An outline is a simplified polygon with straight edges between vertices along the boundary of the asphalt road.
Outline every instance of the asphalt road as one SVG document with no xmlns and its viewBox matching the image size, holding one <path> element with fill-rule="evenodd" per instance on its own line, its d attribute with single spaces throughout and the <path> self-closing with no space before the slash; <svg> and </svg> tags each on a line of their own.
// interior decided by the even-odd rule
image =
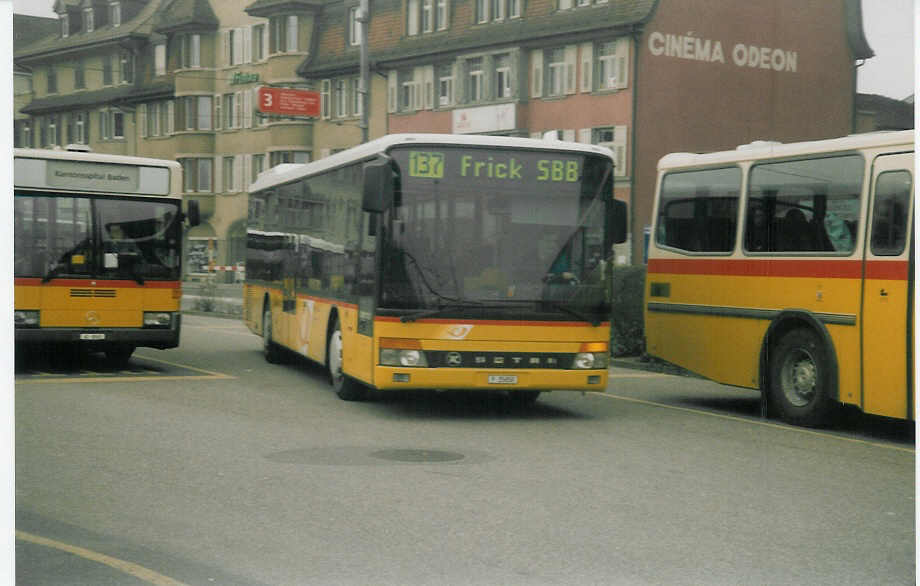
<svg viewBox="0 0 920 586">
<path fill-rule="evenodd" d="M 258 339 L 236 320 L 186 315 L 181 348 L 168 351 L 139 349 L 128 368 L 114 372 L 98 357 L 21 360 L 15 376 L 16 572 L 19 584 L 378 584 L 915 584 L 914 425 L 847 413 L 834 430 L 806 430 L 758 418 L 757 394 L 686 377 L 614 368 L 607 394 L 550 393 L 528 408 L 515 407 L 496 396 L 401 392 L 363 403 L 341 402 L 331 391 L 321 370 L 298 361 L 278 366 L 264 363 Z"/>
</svg>

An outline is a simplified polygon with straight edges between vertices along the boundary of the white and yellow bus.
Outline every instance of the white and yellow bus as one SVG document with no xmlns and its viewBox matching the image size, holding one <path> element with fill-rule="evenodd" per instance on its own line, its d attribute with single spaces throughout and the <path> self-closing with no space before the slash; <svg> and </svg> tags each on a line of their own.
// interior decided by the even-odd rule
<svg viewBox="0 0 920 586">
<path fill-rule="evenodd" d="M 913 207 L 914 135 L 912 131 L 863 134 L 827 140 L 788 144 L 757 142 L 730 151 L 705 154 L 673 153 L 660 160 L 647 272 L 645 318 L 648 353 L 722 383 L 761 390 L 765 406 L 789 422 L 807 425 L 826 424 L 838 404 L 854 405 L 867 413 L 902 419 L 913 419 L 914 333 Z"/>
<path fill-rule="evenodd" d="M 414 389 L 497 389 L 522 402 L 534 401 L 542 390 L 605 390 L 609 347 L 609 287 L 604 266 L 613 243 L 625 237 L 625 205 L 613 199 L 613 160 L 609 149 L 591 145 L 506 137 L 409 134 L 387 136 L 309 164 L 280 166 L 263 173 L 250 189 L 244 315 L 248 328 L 262 336 L 266 358 L 274 363 L 285 349 L 327 366 L 337 395 L 346 400 L 361 399 L 371 390 Z"/>
<path fill-rule="evenodd" d="M 179 344 L 180 327 L 181 265 L 183 214 L 181 167 L 174 161 L 63 150 L 14 149 L 14 318 L 16 350 L 27 351 L 39 344 L 67 344 L 105 352 L 110 360 L 120 365 L 127 362 L 136 347 L 172 348 Z M 188 219 L 193 224 L 198 222 L 197 204 L 190 202 Z"/>
</svg>

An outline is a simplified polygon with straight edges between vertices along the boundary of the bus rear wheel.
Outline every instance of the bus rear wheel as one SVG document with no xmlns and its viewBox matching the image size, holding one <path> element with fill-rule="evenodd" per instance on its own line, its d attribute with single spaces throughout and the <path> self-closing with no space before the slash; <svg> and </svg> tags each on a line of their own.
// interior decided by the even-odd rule
<svg viewBox="0 0 920 586">
<path fill-rule="evenodd" d="M 343 341 L 340 324 L 336 317 L 333 326 L 327 345 L 327 366 L 331 383 L 338 397 L 348 401 L 357 401 L 365 398 L 367 390 L 365 386 L 344 373 L 343 368 Z"/>
<path fill-rule="evenodd" d="M 507 394 L 509 400 L 512 404 L 521 406 L 530 405 L 536 402 L 542 391 L 530 390 L 519 390 L 517 391 L 509 391 Z"/>
<path fill-rule="evenodd" d="M 263 312 L 263 319 L 262 323 L 263 333 L 263 354 L 267 362 L 274 364 L 278 364 L 282 361 L 281 352 L 281 348 L 273 341 L 272 334 L 272 316 L 270 308 L 267 307 Z"/>
<path fill-rule="evenodd" d="M 105 350 L 105 355 L 107 360 L 112 366 L 123 367 L 127 365 L 136 347 L 128 345 L 130 346 L 121 346 L 110 348 Z"/>
<path fill-rule="evenodd" d="M 836 406 L 835 402 L 830 395 L 830 362 L 826 354 L 826 349 L 814 331 L 801 328 L 790 331 L 782 337 L 773 349 L 770 362 L 770 390 L 769 395 L 771 404 L 777 408 L 783 420 L 793 424 L 809 426 L 822 426 L 828 422 Z"/>
</svg>

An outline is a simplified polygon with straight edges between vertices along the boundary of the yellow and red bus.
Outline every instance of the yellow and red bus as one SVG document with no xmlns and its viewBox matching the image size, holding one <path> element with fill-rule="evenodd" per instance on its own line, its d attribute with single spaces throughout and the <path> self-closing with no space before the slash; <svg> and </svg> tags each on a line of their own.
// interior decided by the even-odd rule
<svg viewBox="0 0 920 586">
<path fill-rule="evenodd" d="M 767 411 L 795 424 L 825 425 L 840 404 L 853 405 L 867 413 L 902 419 L 913 419 L 914 335 L 914 280 L 913 211 L 914 133 L 910 131 L 865 134 L 801 143 L 756 142 L 730 151 L 705 154 L 673 153 L 661 158 L 647 269 L 645 318 L 648 353 L 724 384 L 761 390 Z"/>
<path fill-rule="evenodd" d="M 502 390 L 516 401 L 531 402 L 544 390 L 605 390 L 609 348 L 609 272 L 604 269 L 613 243 L 625 239 L 625 204 L 613 199 L 613 158 L 608 148 L 558 141 L 486 136 L 407 134 L 387 136 L 311 163 L 279 166 L 263 173 L 250 189 L 243 318 L 250 329 L 263 337 L 264 354 L 273 363 L 287 350 L 326 366 L 338 396 L 355 401 L 376 390 L 419 389 Z"/>
<path fill-rule="evenodd" d="M 14 321 L 16 350 L 27 352 L 39 345 L 62 344 L 105 352 L 110 361 L 123 366 L 137 347 L 169 348 L 178 346 L 180 330 L 181 262 L 183 220 L 181 168 L 177 162 L 137 157 L 98 154 L 87 151 L 14 149 Z M 189 202 L 189 223 L 198 223 L 197 202 Z"/>
</svg>

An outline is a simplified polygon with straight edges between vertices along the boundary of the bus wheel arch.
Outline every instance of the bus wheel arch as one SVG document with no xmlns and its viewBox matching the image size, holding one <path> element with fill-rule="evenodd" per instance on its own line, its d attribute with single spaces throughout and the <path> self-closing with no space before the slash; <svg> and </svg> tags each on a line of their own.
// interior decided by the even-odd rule
<svg viewBox="0 0 920 586">
<path fill-rule="evenodd" d="M 836 350 L 826 326 L 810 312 L 803 310 L 787 310 L 780 313 L 771 323 L 764 337 L 760 358 L 760 387 L 770 413 L 777 415 L 787 422 L 810 426 L 820 426 L 827 423 L 839 403 L 838 366 Z"/>
<path fill-rule="evenodd" d="M 267 294 L 263 297 L 262 320 L 263 354 L 266 361 L 273 364 L 279 364 L 282 360 L 282 351 L 280 347 L 273 339 L 272 314 L 270 298 Z"/>
</svg>

